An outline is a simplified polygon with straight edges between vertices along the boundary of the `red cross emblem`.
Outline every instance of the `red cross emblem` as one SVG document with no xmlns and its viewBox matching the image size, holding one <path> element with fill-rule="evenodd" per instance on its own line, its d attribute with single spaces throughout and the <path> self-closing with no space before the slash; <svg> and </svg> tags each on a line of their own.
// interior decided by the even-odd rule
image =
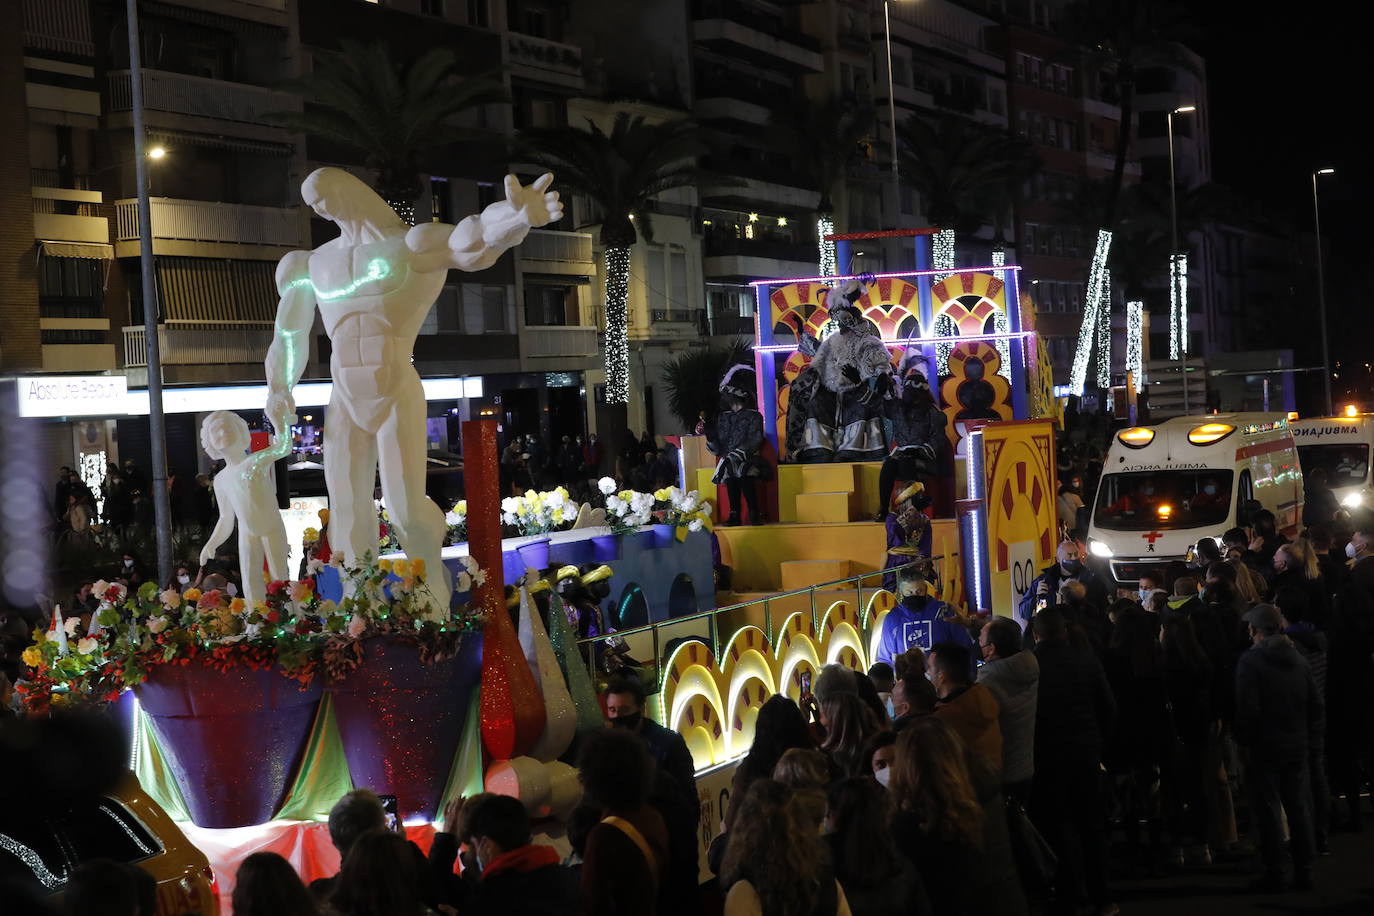
<svg viewBox="0 0 1374 916">
<path fill-rule="evenodd" d="M 1141 537 L 1147 540 L 1148 548 L 1148 552 L 1155 552 L 1155 541 L 1163 536 L 1162 532 L 1156 531 L 1151 531 L 1141 535 Z"/>
</svg>

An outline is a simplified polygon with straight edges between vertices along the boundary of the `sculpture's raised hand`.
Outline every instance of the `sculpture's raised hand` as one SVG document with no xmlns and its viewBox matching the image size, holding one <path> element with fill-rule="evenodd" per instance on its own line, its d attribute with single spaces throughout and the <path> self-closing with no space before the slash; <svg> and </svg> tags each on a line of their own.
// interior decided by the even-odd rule
<svg viewBox="0 0 1374 916">
<path fill-rule="evenodd" d="M 561 219 L 563 212 L 563 206 L 557 191 L 548 191 L 553 179 L 552 173 L 545 173 L 527 186 L 522 186 L 514 175 L 507 175 L 505 179 L 505 189 L 508 202 L 522 221 L 532 228 L 538 228 Z"/>
</svg>

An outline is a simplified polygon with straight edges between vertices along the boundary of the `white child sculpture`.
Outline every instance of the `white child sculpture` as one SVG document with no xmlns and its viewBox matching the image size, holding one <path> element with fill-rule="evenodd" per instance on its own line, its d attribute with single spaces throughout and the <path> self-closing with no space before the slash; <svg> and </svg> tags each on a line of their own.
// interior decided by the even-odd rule
<svg viewBox="0 0 1374 916">
<path fill-rule="evenodd" d="M 226 467 L 215 475 L 213 484 L 220 515 L 200 555 L 200 565 L 205 565 L 214 555 L 215 549 L 228 538 L 237 522 L 240 566 L 244 600 L 251 606 L 266 595 L 262 573 L 265 558 L 271 580 L 285 579 L 288 544 L 283 521 L 277 506 L 272 472 L 272 463 L 290 449 L 289 426 L 280 426 L 269 448 L 249 454 L 250 436 L 246 422 L 236 414 L 226 411 L 214 411 L 203 421 L 201 435 L 202 446 L 211 458 L 226 461 Z"/>
<path fill-rule="evenodd" d="M 426 401 L 419 376 L 412 365 L 413 343 L 450 270 L 477 271 L 491 266 L 504 251 L 522 242 L 530 228 L 543 226 L 562 217 L 562 205 L 547 173 L 525 187 L 512 175 L 505 179 L 506 198 L 453 226 L 435 222 L 407 227 L 384 200 L 363 182 L 341 169 L 321 168 L 308 175 L 301 188 L 305 203 L 340 227 L 341 235 L 311 252 L 295 251 L 280 260 L 276 277 L 281 296 L 274 339 L 267 356 L 268 415 L 277 429 L 289 428 L 296 412 L 290 391 L 302 375 L 316 305 L 332 345 L 331 368 L 333 391 L 325 422 L 324 466 L 331 511 L 331 541 L 349 566 L 378 551 L 378 531 L 373 495 L 377 469 L 390 520 L 408 557 L 424 561 L 436 617 L 447 613 L 452 592 L 439 555 L 445 528 L 443 513 L 425 494 L 426 448 Z"/>
</svg>

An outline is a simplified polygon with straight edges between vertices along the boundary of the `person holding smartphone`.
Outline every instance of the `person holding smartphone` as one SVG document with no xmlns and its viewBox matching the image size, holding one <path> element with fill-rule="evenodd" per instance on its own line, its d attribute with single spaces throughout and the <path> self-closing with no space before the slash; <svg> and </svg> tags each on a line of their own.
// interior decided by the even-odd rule
<svg viewBox="0 0 1374 916">
<path fill-rule="evenodd" d="M 890 611 L 883 622 L 881 639 L 875 661 L 893 664 L 893 659 L 912 648 L 919 648 L 927 652 L 938 642 L 952 642 L 964 646 L 972 655 L 973 639 L 956 613 L 944 602 L 927 594 L 928 585 L 921 568 L 909 566 L 898 571 L 898 593 L 901 597 L 901 604 Z"/>
</svg>

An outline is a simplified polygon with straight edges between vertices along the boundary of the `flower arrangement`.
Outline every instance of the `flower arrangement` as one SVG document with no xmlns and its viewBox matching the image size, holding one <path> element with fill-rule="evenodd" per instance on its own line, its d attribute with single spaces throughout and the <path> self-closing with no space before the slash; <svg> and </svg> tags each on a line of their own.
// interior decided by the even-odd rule
<svg viewBox="0 0 1374 916">
<path fill-rule="evenodd" d="M 670 525 L 679 529 L 679 537 L 685 537 L 685 531 L 698 531 L 710 525 L 711 504 L 701 500 L 697 491 L 685 492 L 676 487 L 665 488 L 649 493 L 626 489 L 621 491 L 613 478 L 605 477 L 598 482 L 598 488 L 605 497 L 606 518 L 613 534 L 628 534 L 645 525 L 654 523 Z"/>
<path fill-rule="evenodd" d="M 662 513 L 662 523 L 671 525 L 679 529 L 679 537 L 683 528 L 693 533 L 710 527 L 712 507 L 710 503 L 700 498 L 698 491 L 684 491 L 676 487 L 670 487 L 655 492 L 654 497 L 658 504 L 664 507 Z"/>
<path fill-rule="evenodd" d="M 447 526 L 449 543 L 460 543 L 467 540 L 467 500 L 460 500 L 445 514 L 445 521 Z"/>
<path fill-rule="evenodd" d="M 552 491 L 546 492 L 525 491 L 522 496 L 503 498 L 501 506 L 503 524 L 515 527 L 523 535 L 537 535 L 569 527 L 576 521 L 580 506 L 569 498 L 569 492 L 561 486 Z"/>
<path fill-rule="evenodd" d="M 423 662 L 455 654 L 464 635 L 481 628 L 485 618 L 470 604 L 447 612 L 436 610 L 434 597 L 424 583 L 425 569 L 423 560 L 391 559 L 375 560 L 369 555 L 359 569 L 340 569 L 345 597 L 338 603 L 319 597 L 312 579 L 269 582 L 264 599 L 252 604 L 219 590 L 161 590 L 151 581 L 130 594 L 120 585 L 98 581 L 92 591 L 101 600 L 95 615 L 96 633 L 80 640 L 66 638 L 80 622 L 71 617 L 60 631 L 35 631 L 35 644 L 25 651 L 23 661 L 32 670 L 24 689 L 24 701 L 31 711 L 84 700 L 107 701 L 144 681 L 159 666 L 205 664 L 223 671 L 240 664 L 256 669 L 273 666 L 305 685 L 322 672 L 333 680 L 346 675 L 364 656 L 360 641 L 371 636 L 394 636 L 416 642 Z M 457 591 L 468 592 L 486 576 L 471 558 L 464 558 L 464 570 L 458 574 Z"/>
</svg>

